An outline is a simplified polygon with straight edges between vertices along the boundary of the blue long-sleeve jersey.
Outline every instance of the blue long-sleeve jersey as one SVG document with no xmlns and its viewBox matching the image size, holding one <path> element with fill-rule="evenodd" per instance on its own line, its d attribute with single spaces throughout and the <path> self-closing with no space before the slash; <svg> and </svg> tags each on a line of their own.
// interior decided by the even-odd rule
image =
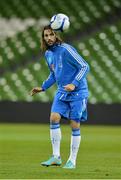
<svg viewBox="0 0 121 180">
<path fill-rule="evenodd" d="M 74 99 L 84 98 L 88 97 L 88 88 L 87 83 L 86 76 L 89 70 L 89 66 L 85 60 L 77 53 L 76 49 L 69 45 L 70 44 L 63 43 L 61 44 L 55 44 L 55 45 L 51 47 L 45 52 L 45 56 L 48 66 L 50 70 L 50 74 L 47 80 L 43 82 L 42 86 L 43 90 L 45 90 L 52 86 L 56 82 L 58 87 L 57 91 L 57 95 L 58 93 L 60 97 L 60 99 L 65 100 L 76 100 Z M 64 89 L 64 86 L 68 84 L 74 84 L 76 88 L 75 89 L 74 91 L 68 92 Z"/>
</svg>

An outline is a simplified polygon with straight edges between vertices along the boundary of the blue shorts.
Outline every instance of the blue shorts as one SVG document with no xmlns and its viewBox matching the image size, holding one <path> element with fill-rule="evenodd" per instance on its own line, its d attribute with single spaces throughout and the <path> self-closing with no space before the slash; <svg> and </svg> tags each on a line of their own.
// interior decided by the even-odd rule
<svg viewBox="0 0 121 180">
<path fill-rule="evenodd" d="M 59 99 L 56 96 L 55 98 L 52 105 L 51 112 L 59 113 L 61 116 L 62 117 L 67 119 L 77 121 L 75 122 L 86 121 L 87 119 L 87 99 L 78 100 L 74 101 L 63 101 Z"/>
</svg>

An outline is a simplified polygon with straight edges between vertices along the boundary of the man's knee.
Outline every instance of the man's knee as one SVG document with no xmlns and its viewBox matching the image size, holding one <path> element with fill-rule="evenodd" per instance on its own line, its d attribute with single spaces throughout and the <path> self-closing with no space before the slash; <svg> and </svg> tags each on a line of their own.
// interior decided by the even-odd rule
<svg viewBox="0 0 121 180">
<path fill-rule="evenodd" d="M 61 117 L 59 113 L 51 113 L 50 118 L 50 122 L 55 122 L 55 123 L 60 121 Z"/>
<path fill-rule="evenodd" d="M 70 124 L 72 129 L 76 129 L 80 128 L 80 123 L 73 120 L 71 120 L 71 124 Z"/>
</svg>

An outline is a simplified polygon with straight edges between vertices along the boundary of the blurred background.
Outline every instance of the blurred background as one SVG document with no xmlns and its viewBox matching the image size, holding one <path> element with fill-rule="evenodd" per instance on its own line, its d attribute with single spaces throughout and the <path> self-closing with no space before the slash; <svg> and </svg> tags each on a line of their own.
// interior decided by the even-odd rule
<svg viewBox="0 0 121 180">
<path fill-rule="evenodd" d="M 32 88 L 36 86 L 41 86 L 42 82 L 48 77 L 49 71 L 42 54 L 40 48 L 41 30 L 43 26 L 48 24 L 51 17 L 55 14 L 60 13 L 64 13 L 69 16 L 71 23 L 70 29 L 64 33 L 60 33 L 65 42 L 69 43 L 77 48 L 79 53 L 90 65 L 90 72 L 88 76 L 89 92 L 89 101 L 88 108 L 89 116 L 87 124 L 120 124 L 121 116 L 121 0 L 59 0 L 5 0 L 0 2 L 0 122 L 49 122 L 49 114 L 52 101 L 56 90 L 56 86 L 54 86 L 45 92 L 32 97 L 28 94 Z"/>
<path fill-rule="evenodd" d="M 0 178 L 4 179 L 57 179 L 121 179 L 121 133 L 120 129 L 121 115 L 121 0 L 1 0 L 0 3 Z M 82 143 L 78 154 L 77 167 L 74 171 L 69 172 L 61 168 L 45 168 L 40 166 L 40 162 L 44 161 L 52 154 L 51 149 L 51 145 L 49 135 L 49 117 L 51 105 L 56 90 L 56 86 L 52 87 L 47 91 L 31 97 L 29 93 L 32 88 L 36 86 L 41 86 L 42 82 L 48 77 L 49 73 L 48 68 L 43 57 L 40 47 L 41 31 L 43 26 L 48 24 L 52 16 L 58 13 L 64 13 L 70 17 L 71 25 L 68 31 L 60 34 L 64 41 L 74 46 L 80 54 L 90 65 L 90 72 L 87 77 L 89 86 L 88 121 L 81 124 Z M 62 129 L 61 155 L 63 162 L 66 162 L 69 151 L 71 129 L 66 125 L 67 121 L 62 120 L 61 131 Z"/>
</svg>

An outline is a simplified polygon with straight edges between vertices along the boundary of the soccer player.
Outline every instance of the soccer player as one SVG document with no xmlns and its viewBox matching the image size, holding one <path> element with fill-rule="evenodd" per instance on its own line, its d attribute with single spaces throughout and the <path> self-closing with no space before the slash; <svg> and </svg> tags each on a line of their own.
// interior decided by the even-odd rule
<svg viewBox="0 0 121 180">
<path fill-rule="evenodd" d="M 76 161 L 77 155 L 79 148 L 81 139 L 80 130 L 80 122 L 87 120 L 87 107 L 88 89 L 86 77 L 89 70 L 89 65 L 85 61 L 78 53 L 75 48 L 68 44 L 64 43 L 61 39 L 56 33 L 56 32 L 52 30 L 50 26 L 45 26 L 42 33 L 42 37 L 41 48 L 45 53 L 46 61 L 50 70 L 50 74 L 48 78 L 43 83 L 41 87 L 36 87 L 31 90 L 31 95 L 33 95 L 40 92 L 45 91 L 55 83 L 57 83 L 58 88 L 52 105 L 50 117 L 50 137 L 52 145 L 53 154 L 48 160 L 41 163 L 44 166 L 61 165 L 60 146 L 61 136 L 60 121 L 62 117 L 66 118 L 66 119 L 70 120 L 70 124 L 72 129 L 70 149 L 70 154 L 68 159 L 66 163 L 62 168 L 72 169 L 76 167 Z"/>
</svg>

